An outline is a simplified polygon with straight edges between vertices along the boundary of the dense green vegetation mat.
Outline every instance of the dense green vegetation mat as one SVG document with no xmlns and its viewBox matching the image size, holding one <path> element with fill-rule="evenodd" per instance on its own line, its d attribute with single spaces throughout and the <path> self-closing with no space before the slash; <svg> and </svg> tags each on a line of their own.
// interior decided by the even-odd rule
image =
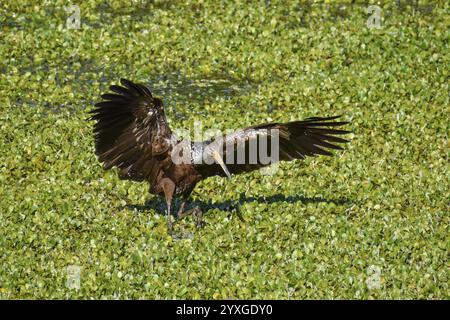
<svg viewBox="0 0 450 320">
<path fill-rule="evenodd" d="M 77 30 L 76 11 L 64 1 L 2 1 L 0 9 L 0 299 L 29 298 L 293 298 L 449 298 L 449 139 L 449 6 L 447 1 L 396 1 L 379 3 L 381 24 L 377 25 L 377 7 L 367 14 L 368 4 L 268 1 L 258 3 L 207 1 L 79 1 L 81 24 Z M 86 121 L 87 113 L 111 83 L 118 83 L 120 76 L 144 83 L 164 99 L 171 127 L 193 129 L 195 120 L 202 120 L 204 128 L 230 129 L 271 121 L 287 121 L 313 116 L 341 115 L 351 122 L 351 143 L 335 156 L 283 163 L 276 174 L 268 177 L 258 172 L 236 176 L 230 181 L 214 177 L 199 184 L 191 199 L 205 210 L 206 227 L 196 231 L 191 218 L 176 222 L 176 231 L 192 236 L 177 241 L 167 234 L 162 201 L 148 194 L 146 184 L 119 180 L 115 171 L 104 172 L 93 153 L 92 123 Z M 240 202 L 245 223 L 228 208 Z"/>
</svg>

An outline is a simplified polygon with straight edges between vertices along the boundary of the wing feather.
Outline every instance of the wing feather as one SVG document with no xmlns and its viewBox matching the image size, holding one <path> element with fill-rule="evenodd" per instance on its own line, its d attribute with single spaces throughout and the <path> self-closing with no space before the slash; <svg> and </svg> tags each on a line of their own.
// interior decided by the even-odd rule
<svg viewBox="0 0 450 320">
<path fill-rule="evenodd" d="M 153 184 L 161 171 L 161 160 L 165 156 L 170 156 L 170 144 L 166 141 L 170 141 L 171 132 L 169 128 L 162 108 L 158 108 L 159 100 L 153 98 L 150 90 L 141 84 L 137 84 L 125 79 L 121 79 L 121 85 L 114 85 L 110 86 L 111 93 L 106 93 L 101 96 L 104 101 L 95 104 L 95 108 L 90 112 L 91 116 L 90 120 L 94 120 L 95 153 L 105 169 L 119 168 L 119 178 L 140 181 L 147 180 Z M 158 150 L 156 159 L 154 150 Z"/>
<path fill-rule="evenodd" d="M 260 157 L 260 145 L 258 141 L 256 150 L 250 150 L 250 141 L 256 139 L 260 136 L 266 136 L 270 142 L 272 130 L 277 128 L 279 138 L 278 159 L 281 161 L 290 161 L 296 159 L 303 159 L 307 156 L 323 155 L 328 156 L 333 155 L 328 149 L 339 150 L 343 148 L 335 143 L 349 142 L 346 140 L 335 136 L 349 133 L 351 132 L 337 128 L 349 123 L 345 121 L 331 121 L 339 118 L 341 116 L 333 116 L 331 117 L 315 117 L 306 119 L 302 121 L 295 121 L 287 123 L 281 123 L 263 124 L 243 129 L 243 134 L 231 134 L 227 136 L 219 137 L 223 141 L 234 141 L 231 148 L 227 148 L 224 142 L 222 152 L 222 157 L 230 173 L 235 174 L 252 171 L 268 165 L 267 162 L 263 162 Z M 222 169 L 218 164 L 206 165 L 208 164 L 199 164 L 195 167 L 205 176 L 210 176 L 215 175 L 226 176 Z M 237 159 L 237 151 L 239 145 L 244 145 L 245 151 L 245 163 L 227 163 L 226 158 Z M 257 152 L 257 163 L 250 163 L 249 151 Z M 216 145 L 216 139 L 204 142 L 204 148 L 205 150 L 210 146 Z M 233 157 L 230 157 L 230 152 L 234 153 Z"/>
</svg>

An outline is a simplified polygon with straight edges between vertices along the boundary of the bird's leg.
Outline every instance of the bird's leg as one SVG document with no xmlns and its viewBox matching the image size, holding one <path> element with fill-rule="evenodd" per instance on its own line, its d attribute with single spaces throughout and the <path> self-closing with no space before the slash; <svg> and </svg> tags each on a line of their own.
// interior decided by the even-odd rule
<svg viewBox="0 0 450 320">
<path fill-rule="evenodd" d="M 191 189 L 183 195 L 182 200 L 182 202 L 177 213 L 177 219 L 181 219 L 191 214 L 192 214 L 194 219 L 195 225 L 198 228 L 204 225 L 204 223 L 202 220 L 203 213 L 200 207 L 196 207 L 188 210 L 184 210 L 188 200 L 190 194 L 191 194 L 192 190 L 193 189 Z"/>
<path fill-rule="evenodd" d="M 160 183 L 164 192 L 165 197 L 167 205 L 166 219 L 167 219 L 168 232 L 172 235 L 173 235 L 173 227 L 171 219 L 171 207 L 173 196 L 175 189 L 175 185 L 173 181 L 167 178 L 162 178 L 164 179 L 161 179 Z"/>
<path fill-rule="evenodd" d="M 182 202 L 177 213 L 177 218 L 184 218 L 186 215 L 184 211 L 185 205 L 186 205 L 186 201 L 182 201 Z"/>
<path fill-rule="evenodd" d="M 205 223 L 202 218 L 203 218 L 203 212 L 200 207 L 195 207 L 192 213 L 195 220 L 195 224 L 196 228 L 200 228 L 204 226 L 205 224 Z"/>
</svg>

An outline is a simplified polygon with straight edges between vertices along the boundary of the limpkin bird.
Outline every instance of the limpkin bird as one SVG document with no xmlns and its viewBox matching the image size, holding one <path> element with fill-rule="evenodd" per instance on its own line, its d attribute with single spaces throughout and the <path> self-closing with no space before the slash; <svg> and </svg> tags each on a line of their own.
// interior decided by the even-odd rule
<svg viewBox="0 0 450 320">
<path fill-rule="evenodd" d="M 201 218 L 200 210 L 184 210 L 187 199 L 198 182 L 212 176 L 221 176 L 230 178 L 232 174 L 249 172 L 271 164 L 259 157 L 260 144 L 252 144 L 261 137 L 270 138 L 277 134 L 277 153 L 275 159 L 282 161 L 289 161 L 317 155 L 333 155 L 326 149 L 343 149 L 334 143 L 349 142 L 337 136 L 351 132 L 335 128 L 348 123 L 335 121 L 340 116 L 328 117 L 316 117 L 284 123 L 271 123 L 253 126 L 206 141 L 194 141 L 186 143 L 177 138 L 168 125 L 162 100 L 153 96 L 149 89 L 143 85 L 121 78 L 121 85 L 110 85 L 111 92 L 101 95 L 103 100 L 95 105 L 90 119 L 94 121 L 95 153 L 105 169 L 118 168 L 119 178 L 137 181 L 147 181 L 150 185 L 150 193 L 165 197 L 167 205 L 166 217 L 169 230 L 172 234 L 171 208 L 174 197 L 180 197 L 182 201 L 176 217 L 182 217 L 194 211 Z M 226 161 L 231 157 L 237 156 L 237 150 L 245 150 L 241 161 Z M 183 154 L 185 161 L 176 161 L 174 153 Z M 188 148 L 176 149 L 180 144 Z M 256 146 L 252 151 L 251 145 Z"/>
</svg>

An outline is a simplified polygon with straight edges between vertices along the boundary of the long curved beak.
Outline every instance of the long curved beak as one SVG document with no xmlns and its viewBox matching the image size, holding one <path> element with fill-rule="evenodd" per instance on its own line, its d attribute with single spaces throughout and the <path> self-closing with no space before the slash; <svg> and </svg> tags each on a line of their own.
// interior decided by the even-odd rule
<svg viewBox="0 0 450 320">
<path fill-rule="evenodd" d="M 218 151 L 213 151 L 212 154 L 213 159 L 219 164 L 227 176 L 229 180 L 230 178 L 231 180 L 231 175 L 222 158 Z"/>
</svg>

